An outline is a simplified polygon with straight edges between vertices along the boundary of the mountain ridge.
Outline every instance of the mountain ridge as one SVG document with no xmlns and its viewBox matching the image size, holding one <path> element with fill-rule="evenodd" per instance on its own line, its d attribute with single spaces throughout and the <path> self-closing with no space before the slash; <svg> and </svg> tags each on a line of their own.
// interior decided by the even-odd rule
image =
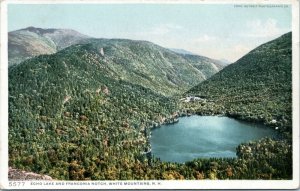
<svg viewBox="0 0 300 191">
<path fill-rule="evenodd" d="M 194 53 L 186 50 L 184 49 L 173 48 L 169 48 L 170 50 L 176 52 L 176 53 L 185 54 L 196 55 L 198 55 Z"/>
<path fill-rule="evenodd" d="M 185 55 L 179 54 L 151 42 L 147 41 L 125 39 L 85 38 L 80 40 L 80 43 L 76 43 L 73 45 L 68 46 L 64 49 L 59 50 L 58 45 L 54 43 L 55 39 L 52 38 L 53 43 L 51 54 L 57 53 L 61 55 L 65 52 L 77 51 L 78 50 L 87 51 L 90 57 L 94 57 L 96 59 L 84 58 L 93 63 L 106 63 L 111 70 L 118 74 L 120 78 L 124 78 L 127 81 L 149 87 L 153 90 L 168 95 L 174 94 L 177 90 L 184 91 L 196 84 L 196 82 L 205 80 L 225 67 L 218 62 L 212 59 L 205 57 L 193 55 Z M 49 30 L 50 30 L 51 34 L 58 29 L 47 29 L 33 28 L 30 27 L 25 30 L 33 31 L 37 33 L 43 33 L 48 34 Z M 49 54 L 47 50 L 42 54 Z M 10 48 L 9 52 L 13 52 Z M 46 39 L 47 43 L 50 40 Z"/>
<path fill-rule="evenodd" d="M 137 82 L 146 87 L 150 87 L 154 91 L 158 91 L 167 94 L 173 94 L 172 92 L 182 89 L 183 90 L 194 85 L 197 80 L 203 81 L 211 76 L 223 68 L 224 67 L 210 59 L 205 57 L 185 55 L 177 54 L 151 42 L 145 41 L 134 41 L 126 39 L 91 39 L 87 44 L 78 46 L 84 47 L 89 50 L 92 50 L 98 56 L 98 60 L 104 61 L 113 70 L 121 75 L 121 77 L 131 82 Z"/>
<path fill-rule="evenodd" d="M 26 28 L 16 30 L 8 32 L 9 65 L 19 64 L 21 62 L 29 58 L 43 54 L 52 54 L 69 46 L 80 43 L 87 43 L 91 39 L 98 39 L 115 41 L 122 40 L 128 40 L 138 42 L 150 43 L 155 44 L 151 42 L 144 40 L 118 39 L 120 38 L 98 38 L 92 37 L 82 34 L 77 31 L 72 29 L 54 28 L 40 28 L 31 26 Z M 202 57 L 213 60 L 217 63 L 222 65 L 222 62 L 215 59 L 208 58 L 203 56 L 198 55 L 196 56 Z M 190 55 L 196 55 L 195 53 Z M 162 48 L 164 47 L 157 45 Z M 169 49 L 173 51 L 175 50 Z M 181 53 L 174 51 L 177 53 Z M 23 45 L 26 44 L 26 46 Z"/>
</svg>

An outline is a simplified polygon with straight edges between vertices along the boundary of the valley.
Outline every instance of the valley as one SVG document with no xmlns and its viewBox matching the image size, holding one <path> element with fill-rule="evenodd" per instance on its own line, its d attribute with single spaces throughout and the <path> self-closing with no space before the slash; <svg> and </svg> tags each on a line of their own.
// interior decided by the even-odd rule
<svg viewBox="0 0 300 191">
<path fill-rule="evenodd" d="M 20 31 L 30 37 L 36 46 L 50 47 L 35 52 L 19 54 L 23 47 L 11 44 L 21 37 L 14 37 L 9 44 L 10 59 L 9 76 L 9 167 L 47 175 L 59 180 L 118 180 L 203 179 L 292 179 L 292 136 L 291 33 L 286 34 L 255 49 L 231 65 L 225 65 L 214 59 L 196 55 L 178 53 L 150 42 L 124 39 L 95 39 L 75 32 L 68 33 L 58 30 L 27 28 Z M 245 121 L 263 124 L 280 133 L 279 138 L 261 138 L 255 141 L 248 141 L 236 145 L 237 158 L 199 158 L 183 163 L 161 161 L 151 154 L 150 134 L 152 130 L 181 116 L 194 114 L 202 116 L 221 115 Z M 181 97 L 195 96 L 192 101 L 180 101 Z"/>
</svg>

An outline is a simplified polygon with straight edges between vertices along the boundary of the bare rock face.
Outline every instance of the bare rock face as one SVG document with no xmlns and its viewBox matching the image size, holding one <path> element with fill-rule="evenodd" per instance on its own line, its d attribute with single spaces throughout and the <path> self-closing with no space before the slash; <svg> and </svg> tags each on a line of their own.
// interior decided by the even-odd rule
<svg viewBox="0 0 300 191">
<path fill-rule="evenodd" d="M 103 55 L 104 57 L 104 49 L 102 48 L 101 47 L 99 51 L 102 57 Z"/>
<path fill-rule="evenodd" d="M 17 169 L 14 169 L 10 167 L 9 168 L 8 176 L 9 180 L 18 180 L 16 181 L 25 180 L 53 180 L 50 176 L 37 174 L 32 172 L 29 172 Z"/>
</svg>

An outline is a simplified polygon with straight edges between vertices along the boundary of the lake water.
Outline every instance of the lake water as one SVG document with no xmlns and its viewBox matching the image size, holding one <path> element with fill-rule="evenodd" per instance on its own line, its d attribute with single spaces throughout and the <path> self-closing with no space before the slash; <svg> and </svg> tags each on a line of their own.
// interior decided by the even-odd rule
<svg viewBox="0 0 300 191">
<path fill-rule="evenodd" d="M 210 116 L 198 116 L 194 115 L 189 117 L 181 117 L 178 123 L 169 125 L 164 125 L 159 128 L 155 128 L 152 132 L 151 140 L 152 153 L 154 156 L 159 158 L 163 161 L 180 162 L 180 163 L 192 160 L 196 158 L 225 157 L 236 157 L 236 147 L 241 143 L 259 139 L 265 137 L 272 137 L 276 135 L 275 130 L 263 126 L 258 124 L 248 123 L 242 122 L 228 117 Z"/>
</svg>

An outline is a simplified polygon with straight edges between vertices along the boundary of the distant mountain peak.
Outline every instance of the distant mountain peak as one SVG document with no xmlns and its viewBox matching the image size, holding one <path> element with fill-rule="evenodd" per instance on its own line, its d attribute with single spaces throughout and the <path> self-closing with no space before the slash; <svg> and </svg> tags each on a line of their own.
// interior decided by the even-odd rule
<svg viewBox="0 0 300 191">
<path fill-rule="evenodd" d="M 19 64 L 21 62 L 32 57 L 44 54 L 52 54 L 71 45 L 76 44 L 82 42 L 87 39 L 92 38 L 82 34 L 77 31 L 70 29 L 61 29 L 47 28 L 47 29 L 30 26 L 26 28 L 17 30 L 16 31 L 12 31 L 8 33 L 9 65 Z"/>
<path fill-rule="evenodd" d="M 225 65 L 228 65 L 232 63 L 232 62 L 226 59 L 223 58 L 218 60 Z"/>
<path fill-rule="evenodd" d="M 42 28 L 30 26 L 31 27 L 23 28 L 25 29 L 21 29 L 14 31 L 9 32 L 11 33 L 19 31 L 27 31 L 35 33 L 41 35 L 56 33 L 56 32 L 61 33 L 71 34 L 75 35 L 88 37 L 87 35 L 81 34 L 81 33 L 77 31 L 72 29 L 58 28 Z"/>
<path fill-rule="evenodd" d="M 172 51 L 180 54 L 183 54 L 188 55 L 186 54 L 191 55 L 198 55 L 196 54 L 191 52 L 184 49 L 170 48 L 168 48 Z"/>
<path fill-rule="evenodd" d="M 17 30 L 20 31 L 24 30 L 23 31 L 25 30 L 28 31 L 42 35 L 48 33 L 52 33 L 56 31 L 58 29 L 48 29 L 38 28 L 31 26 L 23 29 Z"/>
</svg>

